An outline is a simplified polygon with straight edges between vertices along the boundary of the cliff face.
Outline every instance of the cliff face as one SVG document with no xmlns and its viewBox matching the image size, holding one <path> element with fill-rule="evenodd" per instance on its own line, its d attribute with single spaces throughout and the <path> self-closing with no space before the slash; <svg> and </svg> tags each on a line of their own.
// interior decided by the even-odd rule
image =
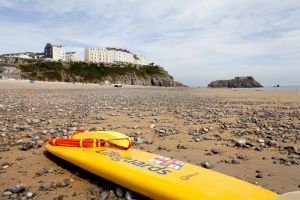
<svg viewBox="0 0 300 200">
<path fill-rule="evenodd" d="M 22 78 L 35 80 L 50 81 L 77 82 L 86 82 L 104 84 L 112 84 L 119 83 L 129 85 L 159 86 L 170 87 L 176 86 L 176 83 L 166 70 L 160 66 L 152 65 L 145 66 L 128 64 L 106 64 L 102 63 L 98 64 L 81 62 L 77 63 L 67 63 L 31 60 L 23 60 L 19 58 L 6 58 L 1 60 L 0 65 L 8 65 L 20 69 Z"/>
<path fill-rule="evenodd" d="M 176 84 L 173 79 L 172 77 L 167 74 L 166 74 L 162 76 L 150 76 L 142 77 L 138 76 L 135 74 L 129 74 L 129 75 L 113 77 L 108 76 L 106 77 L 104 82 L 113 83 L 119 83 L 127 85 L 136 85 L 153 86 L 157 86 L 172 87 L 176 86 Z"/>
<path fill-rule="evenodd" d="M 260 83 L 256 81 L 253 77 L 249 76 L 250 77 L 236 77 L 235 79 L 227 80 L 219 80 L 211 82 L 208 86 L 208 87 L 215 88 L 252 88 L 263 87 Z"/>
<path fill-rule="evenodd" d="M 0 64 L 0 79 L 21 79 L 21 70 L 15 67 L 2 65 L 2 67 Z"/>
</svg>

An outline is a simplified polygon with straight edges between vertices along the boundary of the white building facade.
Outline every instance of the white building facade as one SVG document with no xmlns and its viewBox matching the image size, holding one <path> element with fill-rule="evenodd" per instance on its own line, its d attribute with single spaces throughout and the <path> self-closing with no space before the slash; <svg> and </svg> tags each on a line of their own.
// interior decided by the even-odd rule
<svg viewBox="0 0 300 200">
<path fill-rule="evenodd" d="M 47 43 L 44 49 L 45 58 L 47 59 L 48 58 L 55 61 L 65 61 L 65 51 L 62 46 L 63 45 L 52 45 L 51 43 Z"/>
<path fill-rule="evenodd" d="M 142 56 L 138 56 L 125 49 L 113 48 L 104 48 L 100 49 L 96 48 L 85 48 L 85 61 L 89 62 L 100 63 L 129 63 L 143 65 L 147 65 L 150 63 Z"/>
<path fill-rule="evenodd" d="M 65 55 L 65 61 L 68 62 L 76 62 L 80 61 L 79 54 L 76 52 L 66 52 Z"/>
</svg>

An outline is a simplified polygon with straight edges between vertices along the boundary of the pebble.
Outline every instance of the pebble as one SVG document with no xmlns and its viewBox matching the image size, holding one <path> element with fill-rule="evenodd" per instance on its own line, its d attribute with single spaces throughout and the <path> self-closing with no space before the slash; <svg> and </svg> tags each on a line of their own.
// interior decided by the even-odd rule
<svg viewBox="0 0 300 200">
<path fill-rule="evenodd" d="M 233 164 L 240 164 L 240 161 L 236 159 L 232 159 L 231 162 Z"/>
<path fill-rule="evenodd" d="M 241 147 L 245 147 L 246 145 L 246 140 L 244 139 L 240 139 L 236 141 L 237 146 Z"/>
<path fill-rule="evenodd" d="M 277 141 L 275 140 L 270 140 L 268 143 L 268 145 L 273 146 L 277 146 Z"/>
<path fill-rule="evenodd" d="M 203 167 L 207 169 L 210 169 L 211 167 L 210 163 L 206 162 L 202 162 L 201 165 Z"/>
<path fill-rule="evenodd" d="M 26 185 L 21 183 L 22 184 L 19 184 L 14 187 L 7 188 L 5 191 L 8 191 L 14 193 L 20 193 L 24 191 L 25 191 L 27 186 Z"/>
<path fill-rule="evenodd" d="M 126 191 L 125 196 L 125 200 L 135 200 L 136 199 L 133 193 L 129 191 Z"/>
<path fill-rule="evenodd" d="M 44 183 L 40 184 L 40 189 L 44 190 L 48 190 L 52 188 L 53 186 L 54 185 L 50 182 L 42 182 Z"/>
<path fill-rule="evenodd" d="M 50 168 L 44 168 L 39 171 L 35 173 L 37 174 L 35 174 L 37 177 L 45 175 L 50 172 L 52 172 L 54 171 Z"/>
<path fill-rule="evenodd" d="M 107 200 L 109 198 L 110 192 L 109 190 L 105 190 L 103 191 L 102 191 L 98 197 L 95 198 L 98 200 Z"/>
<path fill-rule="evenodd" d="M 20 149 L 20 150 L 25 151 L 27 151 L 33 148 L 34 148 L 33 143 L 29 142 L 28 142 L 24 144 L 23 145 Z"/>
<path fill-rule="evenodd" d="M 118 187 L 116 189 L 116 196 L 122 198 L 124 195 L 124 190 L 122 188 Z"/>
<path fill-rule="evenodd" d="M 219 154 L 220 152 L 220 150 L 215 148 L 211 149 L 211 152 L 214 154 Z"/>
<path fill-rule="evenodd" d="M 209 129 L 207 128 L 203 128 L 203 131 L 206 133 L 210 132 L 209 131 Z"/>
<path fill-rule="evenodd" d="M 259 144 L 260 143 L 264 143 L 266 141 L 263 139 L 258 139 Z"/>
<path fill-rule="evenodd" d="M 28 198 L 32 198 L 34 195 L 34 193 L 32 192 L 27 192 L 26 197 Z"/>
<path fill-rule="evenodd" d="M 142 137 L 138 136 L 140 137 L 131 137 L 131 140 L 133 144 L 142 144 L 146 142 L 146 140 Z"/>
<path fill-rule="evenodd" d="M 2 169 L 6 169 L 10 167 L 9 165 L 4 165 L 2 168 Z"/>
<path fill-rule="evenodd" d="M 151 124 L 150 127 L 152 129 L 156 127 L 156 124 Z"/>
<path fill-rule="evenodd" d="M 258 174 L 257 173 L 256 178 L 263 178 L 263 175 L 262 174 Z"/>
<path fill-rule="evenodd" d="M 262 147 L 258 146 L 254 148 L 256 149 L 254 150 L 258 151 L 262 151 L 263 150 Z"/>
<path fill-rule="evenodd" d="M 65 179 L 65 180 L 57 182 L 56 185 L 58 187 L 66 187 L 70 185 L 70 180 L 69 179 Z"/>
<path fill-rule="evenodd" d="M 5 196 L 11 196 L 13 193 L 10 191 L 6 191 L 2 194 Z"/>
<path fill-rule="evenodd" d="M 177 149 L 186 149 L 188 148 L 183 145 L 179 144 L 177 145 Z"/>
</svg>

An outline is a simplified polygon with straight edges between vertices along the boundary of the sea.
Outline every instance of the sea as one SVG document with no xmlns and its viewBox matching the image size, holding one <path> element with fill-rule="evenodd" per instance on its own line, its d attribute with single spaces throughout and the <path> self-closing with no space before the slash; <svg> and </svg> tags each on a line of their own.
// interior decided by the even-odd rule
<svg viewBox="0 0 300 200">
<path fill-rule="evenodd" d="M 265 86 L 261 88 L 222 88 L 225 89 L 239 89 L 254 90 L 300 90 L 300 86 L 282 86 L 278 87 L 270 86 Z M 209 88 L 207 87 L 201 86 L 199 87 L 189 86 L 192 88 Z"/>
<path fill-rule="evenodd" d="M 300 90 L 300 86 L 282 86 L 278 87 L 270 86 L 265 86 L 262 88 L 255 88 L 258 89 L 273 90 Z"/>
</svg>

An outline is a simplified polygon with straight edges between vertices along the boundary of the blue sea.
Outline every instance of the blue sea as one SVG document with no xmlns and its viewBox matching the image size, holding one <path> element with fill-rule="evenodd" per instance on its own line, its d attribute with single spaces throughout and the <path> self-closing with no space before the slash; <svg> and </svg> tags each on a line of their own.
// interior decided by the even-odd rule
<svg viewBox="0 0 300 200">
<path fill-rule="evenodd" d="M 300 86 L 283 86 L 277 87 L 269 86 L 265 86 L 261 88 L 222 88 L 225 89 L 230 89 L 237 90 L 235 89 L 254 90 L 300 90 Z M 192 88 L 207 88 L 209 87 L 200 86 L 202 87 L 197 87 L 189 86 Z"/>
<path fill-rule="evenodd" d="M 262 88 L 257 88 L 255 89 L 260 89 L 275 90 L 300 90 L 300 86 L 283 86 L 277 87 L 269 86 L 265 86 Z"/>
</svg>

